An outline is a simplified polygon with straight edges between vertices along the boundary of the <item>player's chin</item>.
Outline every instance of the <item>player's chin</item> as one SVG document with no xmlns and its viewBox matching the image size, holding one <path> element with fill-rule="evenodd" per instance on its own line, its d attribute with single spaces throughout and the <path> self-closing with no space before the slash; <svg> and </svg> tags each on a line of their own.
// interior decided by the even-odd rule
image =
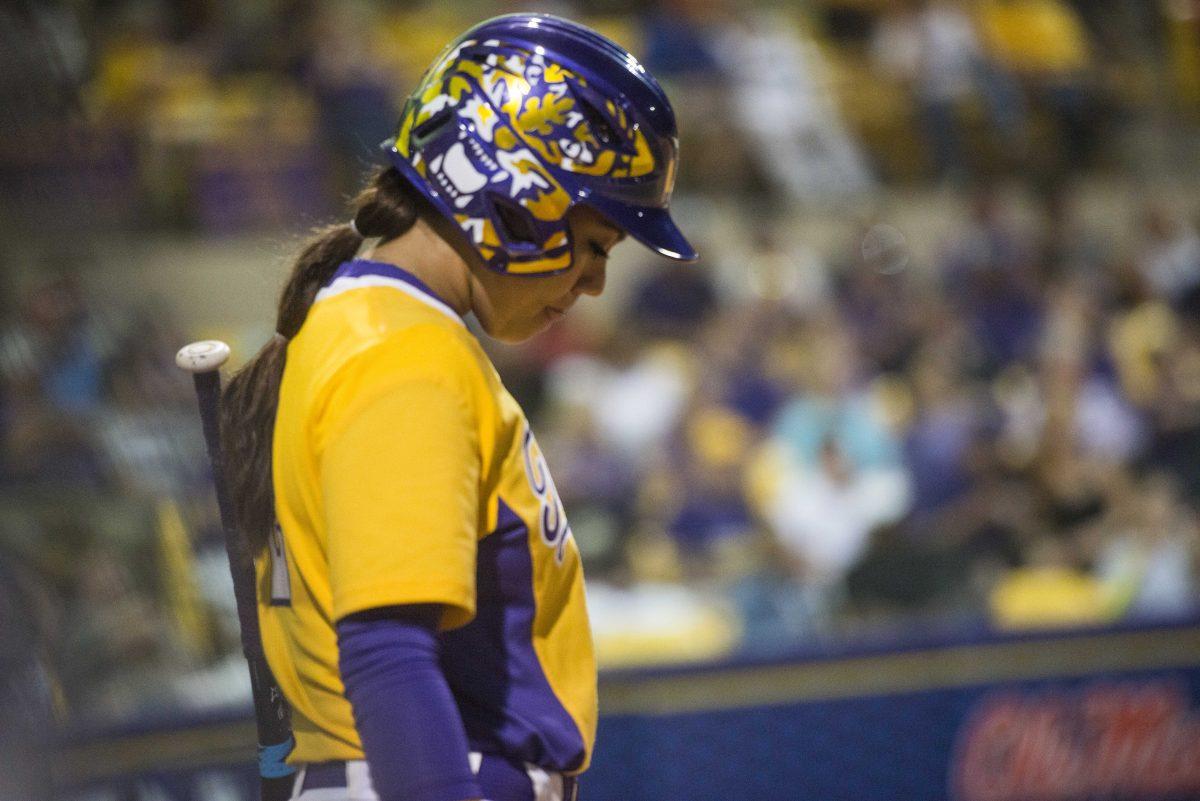
<svg viewBox="0 0 1200 801">
<path fill-rule="evenodd" d="M 507 344 L 520 344 L 545 331 L 563 315 L 559 313 L 552 313 L 548 310 L 543 310 L 535 315 L 508 320 L 485 328 L 486 333 L 494 339 Z"/>
</svg>

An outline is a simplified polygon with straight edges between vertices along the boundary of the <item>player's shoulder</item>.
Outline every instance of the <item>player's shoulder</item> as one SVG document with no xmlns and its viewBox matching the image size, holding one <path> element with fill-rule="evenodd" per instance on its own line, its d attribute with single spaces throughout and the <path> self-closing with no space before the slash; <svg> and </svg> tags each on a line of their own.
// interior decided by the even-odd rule
<svg viewBox="0 0 1200 801">
<path fill-rule="evenodd" d="M 314 328 L 301 334 L 312 334 L 311 339 L 299 338 L 289 350 L 289 365 L 296 350 L 312 350 L 303 359 L 312 369 L 311 381 L 315 387 L 357 385 L 360 391 L 366 391 L 369 386 L 402 384 L 418 380 L 464 387 L 487 378 L 486 358 L 474 337 L 461 323 L 455 324 L 427 315 L 416 315 L 401 323 L 393 319 L 360 318 L 355 324 Z"/>
<path fill-rule="evenodd" d="M 384 394 L 418 389 L 415 384 L 436 385 L 450 401 L 455 396 L 478 410 L 500 393 L 498 377 L 478 341 L 457 314 L 416 277 L 391 265 L 358 260 L 344 264 L 317 297 L 301 330 L 289 345 L 282 395 L 296 401 L 289 408 L 320 416 L 348 414 Z"/>
<path fill-rule="evenodd" d="M 395 381 L 430 380 L 446 383 L 459 383 L 480 380 L 486 376 L 485 364 L 486 358 L 474 337 L 463 325 L 451 326 L 435 319 L 425 319 L 400 327 L 391 328 L 360 342 L 354 353 L 344 361 L 343 372 L 363 372 Z"/>
<path fill-rule="evenodd" d="M 495 391 L 476 352 L 478 344 L 464 326 L 453 327 L 435 319 L 422 319 L 406 325 L 358 332 L 348 341 L 338 342 L 323 358 L 304 348 L 303 332 L 289 348 L 287 371 L 299 368 L 293 411 L 301 415 L 318 439 L 324 439 L 383 399 L 409 398 L 416 408 L 432 399 L 461 408 L 469 417 L 478 417 L 494 401 Z"/>
<path fill-rule="evenodd" d="M 342 266 L 331 283 L 319 292 L 302 329 L 289 349 L 289 363 L 296 356 L 307 360 L 318 374 L 318 380 L 331 377 L 346 363 L 363 359 L 365 354 L 372 353 L 374 358 L 405 362 L 415 370 L 434 365 L 451 370 L 458 366 L 482 367 L 486 359 L 478 343 L 455 311 L 412 275 L 391 265 L 356 260 Z"/>
</svg>

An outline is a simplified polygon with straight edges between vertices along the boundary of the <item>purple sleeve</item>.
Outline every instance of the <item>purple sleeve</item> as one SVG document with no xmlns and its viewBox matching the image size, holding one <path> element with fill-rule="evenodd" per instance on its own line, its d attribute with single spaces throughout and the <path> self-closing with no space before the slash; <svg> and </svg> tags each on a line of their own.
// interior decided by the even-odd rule
<svg viewBox="0 0 1200 801">
<path fill-rule="evenodd" d="M 340 671 L 368 762 L 374 788 L 382 801 L 459 801 L 482 798 L 482 793 L 468 763 L 468 747 L 462 720 L 438 662 L 437 624 L 441 608 L 433 606 L 412 606 L 376 610 L 347 617 L 337 623 Z"/>
</svg>

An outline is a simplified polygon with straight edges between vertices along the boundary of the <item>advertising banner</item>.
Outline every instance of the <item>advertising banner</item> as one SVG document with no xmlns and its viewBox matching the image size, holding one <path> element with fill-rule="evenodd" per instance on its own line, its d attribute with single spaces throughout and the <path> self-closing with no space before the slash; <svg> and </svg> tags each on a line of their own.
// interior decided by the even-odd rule
<svg viewBox="0 0 1200 801">
<path fill-rule="evenodd" d="M 602 716 L 595 762 L 580 784 L 582 801 L 862 801 L 899 799 L 905 801 L 1174 801 L 1200 798 L 1200 621 L 1192 620 L 1065 632 L 910 637 L 816 649 L 777 658 L 603 674 L 601 682 Z M 253 726 L 248 709 L 187 720 L 144 721 L 118 729 L 76 735 L 65 743 L 57 763 L 59 797 L 71 801 L 245 801 L 254 798 Z"/>
</svg>

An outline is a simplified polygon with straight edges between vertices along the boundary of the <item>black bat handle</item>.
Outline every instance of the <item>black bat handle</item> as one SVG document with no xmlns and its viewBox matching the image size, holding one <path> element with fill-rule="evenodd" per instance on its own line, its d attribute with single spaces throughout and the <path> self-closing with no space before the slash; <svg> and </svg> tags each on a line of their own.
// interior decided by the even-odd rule
<svg viewBox="0 0 1200 801">
<path fill-rule="evenodd" d="M 226 549 L 233 581 L 243 652 L 249 666 L 257 729 L 261 801 L 286 801 L 292 797 L 295 769 L 284 761 L 294 745 L 288 706 L 267 664 L 261 642 L 255 589 L 256 577 L 252 555 L 238 532 L 225 474 L 225 466 L 219 436 L 220 373 L 216 370 L 193 373 L 203 431 L 211 466 Z"/>
</svg>

